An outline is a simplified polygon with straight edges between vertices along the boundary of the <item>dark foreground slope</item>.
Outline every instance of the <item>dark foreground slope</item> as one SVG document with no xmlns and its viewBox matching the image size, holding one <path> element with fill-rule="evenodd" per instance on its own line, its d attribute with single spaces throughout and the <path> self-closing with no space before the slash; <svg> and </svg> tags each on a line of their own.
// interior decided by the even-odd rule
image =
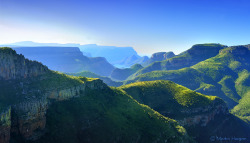
<svg viewBox="0 0 250 143">
<path fill-rule="evenodd" d="M 162 142 L 166 141 L 171 142 L 187 142 L 188 140 L 185 130 L 174 121 L 159 114 L 148 107 L 140 104 L 120 90 L 115 88 L 111 89 L 109 88 L 103 91 L 86 89 L 86 95 L 70 100 L 56 103 L 52 105 L 47 114 L 47 126 L 48 132 L 39 140 L 37 142 L 47 143 L 48 142 L 66 142 L 64 143 L 73 142 L 108 142 Z"/>
<path fill-rule="evenodd" d="M 180 85 L 174 83 L 170 81 L 158 80 L 160 81 L 153 81 L 137 82 L 119 87 L 124 90 L 139 102 L 145 104 L 149 106 L 163 115 L 172 118 L 176 120 L 187 129 L 188 133 L 198 142 L 206 143 L 207 142 L 214 142 L 209 138 L 218 137 L 228 137 L 233 142 L 233 137 L 238 138 L 246 138 L 241 142 L 249 142 L 250 137 L 249 133 L 250 129 L 248 125 L 236 117 L 228 113 L 227 107 L 223 100 L 217 97 L 213 96 L 207 96 L 188 89 Z M 215 139 L 214 141 L 219 142 L 219 139 Z"/>
<path fill-rule="evenodd" d="M 16 53 L 22 54 L 29 59 L 34 60 L 41 62 L 53 70 L 63 72 L 69 72 L 74 73 L 78 72 L 87 71 L 93 72 L 99 75 L 105 76 L 109 76 L 112 71 L 114 68 L 105 58 L 99 57 L 92 57 L 90 58 L 83 55 L 79 48 L 75 47 L 48 47 L 42 46 L 40 47 L 21 47 L 13 48 L 18 52 Z"/>
<path fill-rule="evenodd" d="M 51 71 L 46 67 L 39 63 L 27 60 L 23 56 L 19 55 L 13 50 L 9 48 L 0 48 L 1 62 L 0 67 L 3 72 L 0 73 L 0 106 L 0 113 L 1 117 L 0 126 L 0 143 L 10 143 L 35 142 L 40 143 L 44 142 L 48 143 L 67 142 L 77 143 L 78 142 L 168 142 L 191 142 L 184 128 L 175 121 L 165 117 L 147 106 L 139 103 L 130 96 L 120 89 L 107 87 L 101 80 L 82 77 L 75 77 Z"/>
</svg>

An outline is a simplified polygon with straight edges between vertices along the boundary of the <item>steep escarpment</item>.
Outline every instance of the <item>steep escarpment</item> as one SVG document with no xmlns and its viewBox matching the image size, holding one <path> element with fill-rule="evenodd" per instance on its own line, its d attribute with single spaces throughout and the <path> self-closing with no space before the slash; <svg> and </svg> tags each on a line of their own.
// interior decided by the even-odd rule
<svg viewBox="0 0 250 143">
<path fill-rule="evenodd" d="M 61 87 L 55 88 L 53 90 L 49 89 L 49 90 L 42 91 L 39 96 L 35 95 L 26 97 L 24 101 L 20 101 L 19 103 L 11 105 L 12 108 L 11 113 L 12 117 L 11 118 L 11 128 L 12 140 L 20 142 L 27 141 L 32 141 L 37 140 L 42 136 L 44 135 L 47 121 L 47 118 L 46 113 L 50 106 L 56 102 L 67 100 L 69 100 L 74 97 L 79 97 L 85 95 L 85 89 L 88 88 L 94 90 L 101 90 L 108 87 L 104 84 L 103 84 L 101 80 L 97 79 L 95 80 L 85 81 L 85 82 L 76 86 L 65 88 L 62 89 Z M 38 94 L 40 93 L 33 93 L 30 95 L 34 94 Z M 50 79 L 48 80 L 52 80 L 54 79 Z"/>
<path fill-rule="evenodd" d="M 107 46 L 102 46 L 94 44 L 90 44 L 88 45 L 83 45 L 79 46 L 81 51 L 84 52 L 90 53 L 93 57 L 105 57 L 109 63 L 113 64 L 114 65 L 127 66 L 125 60 L 126 62 L 126 59 L 132 56 L 139 57 L 136 51 L 131 47 L 125 47 Z M 131 59 L 130 63 L 131 62 L 132 62 L 137 59 Z"/>
<path fill-rule="evenodd" d="M 176 142 L 189 142 L 193 140 L 189 137 L 185 129 L 174 120 L 163 116 L 147 106 L 140 104 L 123 91 L 116 88 L 110 88 L 99 79 L 71 76 L 48 70 L 47 72 L 31 76 L 9 79 L 1 79 L 0 91 L 1 89 L 0 98 L 1 119 L 0 126 L 0 141 L 4 143 L 13 142 L 35 142 L 39 143 L 46 142 L 133 142 L 161 142 L 165 141 Z M 32 61 L 27 61 L 27 65 L 32 64 Z M 13 58 L 20 55 L 14 53 Z M 3 69 L 10 68 L 7 66 L 3 66 Z M 7 60 L 5 65 L 10 65 Z M 41 65 L 41 68 L 46 68 L 45 66 Z"/>
<path fill-rule="evenodd" d="M 142 64 L 148 61 L 150 59 L 146 56 L 141 57 L 137 55 L 133 55 L 131 56 L 130 56 L 124 59 L 123 61 L 119 63 L 120 64 L 116 66 L 121 67 L 130 67 L 136 64 Z"/>
<path fill-rule="evenodd" d="M 1 48 L 0 51 L 0 74 L 0 78 L 3 79 L 7 80 L 12 79 L 24 78 L 28 77 L 32 77 L 44 74 L 47 72 L 48 72 L 48 68 L 40 63 L 36 62 L 30 62 L 29 60 L 25 59 L 23 55 L 17 55 L 15 51 L 11 49 L 6 47 L 7 48 Z"/>
<path fill-rule="evenodd" d="M 70 72 L 72 73 L 86 71 L 90 71 L 103 76 L 109 76 L 112 71 L 114 68 L 105 58 L 99 57 L 92 57 L 90 58 L 83 55 L 83 54 L 78 47 L 60 47 L 52 46 L 50 47 L 43 46 L 39 47 L 19 47 L 13 48 L 18 52 L 16 53 L 22 54 L 27 58 L 29 59 L 38 61 L 49 67 L 49 69 L 62 72 Z"/>
<path fill-rule="evenodd" d="M 98 85 L 103 82 L 98 79 L 78 78 L 67 76 L 66 75 L 51 71 L 45 66 L 40 63 L 26 59 L 22 55 L 18 55 L 15 51 L 9 48 L 1 48 L 0 51 L 1 59 L 1 63 L 0 67 L 3 72 L 1 72 L 1 83 L 0 87 L 1 91 L 0 96 L 1 101 L 0 105 L 1 113 L 0 136 L 1 142 L 8 142 L 10 139 L 10 135 L 15 137 L 19 137 L 25 140 L 34 140 L 38 138 L 43 135 L 43 131 L 45 127 L 46 123 L 46 112 L 52 100 L 59 101 L 69 99 L 73 97 L 77 97 L 84 93 L 84 90 L 87 86 L 93 89 L 101 89 L 108 86 L 104 85 L 98 86 Z"/>
</svg>

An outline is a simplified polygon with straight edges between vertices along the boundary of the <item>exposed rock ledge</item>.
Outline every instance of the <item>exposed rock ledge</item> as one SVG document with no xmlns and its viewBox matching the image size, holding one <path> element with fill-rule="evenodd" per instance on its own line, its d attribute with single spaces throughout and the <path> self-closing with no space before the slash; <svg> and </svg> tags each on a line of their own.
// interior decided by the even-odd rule
<svg viewBox="0 0 250 143">
<path fill-rule="evenodd" d="M 10 134 L 18 135 L 27 140 L 35 140 L 39 138 L 43 135 L 46 123 L 46 112 L 52 102 L 51 101 L 52 99 L 58 101 L 66 100 L 75 97 L 83 96 L 86 88 L 100 90 L 107 88 L 107 84 L 106 86 L 101 80 L 97 79 L 92 81 L 88 81 L 83 84 L 73 87 L 65 89 L 60 90 L 56 90 L 48 92 L 39 98 L 29 99 L 17 104 L 13 105 L 6 110 L 5 110 L 0 114 L 1 118 L 0 127 L 0 143 L 8 143 L 10 139 Z"/>
<path fill-rule="evenodd" d="M 196 110 L 202 113 L 199 114 L 188 116 L 180 120 L 176 120 L 178 121 L 180 125 L 185 126 L 192 126 L 196 125 L 205 126 L 211 121 L 215 119 L 216 115 L 221 114 L 229 114 L 228 109 L 226 105 L 227 104 L 221 104 L 214 106 L 210 106 L 207 108 L 203 110 L 199 109 Z"/>
</svg>

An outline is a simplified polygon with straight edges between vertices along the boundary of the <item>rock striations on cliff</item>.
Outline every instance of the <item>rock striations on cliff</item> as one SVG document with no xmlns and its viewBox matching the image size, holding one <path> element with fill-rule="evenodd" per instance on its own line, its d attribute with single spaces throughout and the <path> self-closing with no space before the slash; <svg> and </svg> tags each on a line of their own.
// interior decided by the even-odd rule
<svg viewBox="0 0 250 143">
<path fill-rule="evenodd" d="M 47 67 L 42 65 L 41 63 L 33 61 L 32 63 L 29 59 L 25 59 L 23 55 L 17 55 L 16 51 L 15 51 L 12 49 L 5 47 L 7 48 L 1 48 L 0 51 L 0 78 L 3 79 L 7 80 L 14 79 L 30 77 L 32 77 L 44 74 L 49 71 Z"/>
</svg>

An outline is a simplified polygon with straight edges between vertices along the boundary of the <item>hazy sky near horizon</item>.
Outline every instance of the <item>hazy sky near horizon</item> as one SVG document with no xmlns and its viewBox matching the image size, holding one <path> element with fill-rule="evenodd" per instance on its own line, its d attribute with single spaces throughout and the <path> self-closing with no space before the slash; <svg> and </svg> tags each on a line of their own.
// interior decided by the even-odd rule
<svg viewBox="0 0 250 143">
<path fill-rule="evenodd" d="M 172 51 L 179 53 L 198 43 L 219 43 L 229 45 L 249 44 L 250 40 L 249 36 L 250 30 L 250 2 L 247 0 L 0 0 L 0 44 L 12 43 L 22 41 L 30 41 L 46 43 L 69 43 L 94 44 L 112 46 L 132 46 L 138 53 L 145 54 L 149 54 L 162 51 Z"/>
</svg>

